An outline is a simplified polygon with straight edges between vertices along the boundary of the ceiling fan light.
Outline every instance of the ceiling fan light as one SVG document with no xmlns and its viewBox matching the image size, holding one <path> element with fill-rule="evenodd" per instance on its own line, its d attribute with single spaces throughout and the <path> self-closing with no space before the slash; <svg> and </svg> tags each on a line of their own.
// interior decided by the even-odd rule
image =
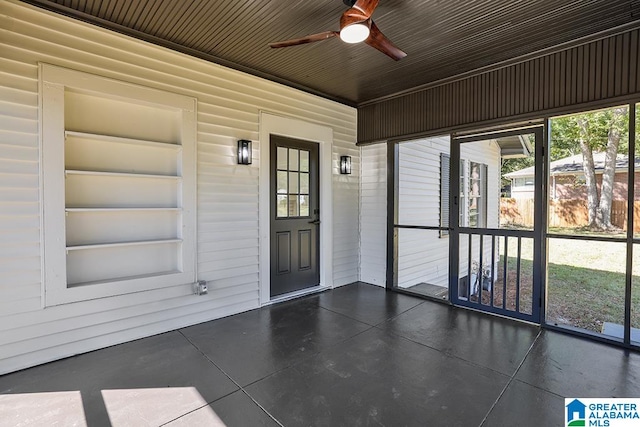
<svg viewBox="0 0 640 427">
<path fill-rule="evenodd" d="M 344 42 L 349 43 L 358 43 L 363 41 L 367 39 L 369 35 L 370 31 L 369 26 L 363 23 L 355 23 L 347 26 L 341 29 L 340 33 L 340 37 Z"/>
</svg>

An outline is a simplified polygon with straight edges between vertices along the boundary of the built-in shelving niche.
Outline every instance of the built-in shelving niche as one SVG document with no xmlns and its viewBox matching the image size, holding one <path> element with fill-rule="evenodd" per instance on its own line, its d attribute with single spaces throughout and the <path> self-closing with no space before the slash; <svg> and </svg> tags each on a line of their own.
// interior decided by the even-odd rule
<svg viewBox="0 0 640 427">
<path fill-rule="evenodd" d="M 86 132 L 93 127 L 104 132 L 103 121 L 99 121 L 100 126 L 91 126 L 90 120 L 78 123 L 83 117 L 96 116 L 85 113 L 65 123 L 72 128 L 65 129 L 65 212 L 67 264 L 67 288 L 182 272 L 181 246 L 182 214 L 181 201 L 182 179 L 180 171 L 182 146 L 178 140 L 172 142 L 119 136 L 116 127 L 110 127 L 111 134 Z M 84 105 L 92 104 L 86 95 L 66 96 L 66 102 Z M 131 134 L 120 128 L 120 134 Z M 83 131 L 75 130 L 74 123 Z M 142 130 L 150 128 L 148 123 Z"/>
<path fill-rule="evenodd" d="M 44 307 L 74 303 L 172 287 L 181 287 L 183 292 L 189 292 L 197 277 L 196 250 L 196 172 L 197 99 L 191 97 L 47 64 L 41 63 L 39 67 L 41 97 L 42 133 L 43 220 Z"/>
</svg>

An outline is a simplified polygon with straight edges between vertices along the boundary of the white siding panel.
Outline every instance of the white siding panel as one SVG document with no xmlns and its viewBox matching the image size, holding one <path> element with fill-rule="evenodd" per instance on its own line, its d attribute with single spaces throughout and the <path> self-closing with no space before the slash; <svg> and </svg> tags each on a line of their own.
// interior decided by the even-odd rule
<svg viewBox="0 0 640 427">
<path fill-rule="evenodd" d="M 340 139 L 337 132 L 334 132 L 333 178 L 333 236 L 333 286 L 342 286 L 359 280 L 359 232 L 358 228 L 359 214 L 359 200 L 360 190 L 359 186 L 361 165 L 360 160 L 360 149 L 353 144 L 349 144 L 348 139 Z M 340 175 L 339 170 L 339 158 L 342 154 L 352 156 L 352 173 L 348 175 Z M 342 127 L 343 132 L 348 129 Z"/>
<path fill-rule="evenodd" d="M 369 283 L 384 287 L 386 283 L 386 258 L 387 206 L 387 144 L 374 145 L 361 147 L 361 160 L 362 164 L 361 179 L 360 222 L 360 280 Z"/>
<path fill-rule="evenodd" d="M 11 0 L 0 3 L 4 27 L 0 41 L 0 174 L 0 339 L 3 344 L 0 356 L 0 374 L 71 355 L 259 307 L 259 161 L 260 110 L 330 127 L 333 131 L 334 286 L 358 280 L 358 240 L 360 152 L 356 145 L 356 110 L 325 99 L 79 22 Z M 40 162 L 38 107 L 38 65 L 40 61 L 72 69 L 197 98 L 198 212 L 198 278 L 209 282 L 209 295 L 199 297 L 191 295 L 191 284 L 42 309 Z M 253 139 L 253 166 L 236 165 L 235 151 L 237 139 Z M 339 175 L 337 166 L 339 155 L 352 155 L 353 175 Z"/>
<path fill-rule="evenodd" d="M 441 154 L 450 154 L 449 137 L 435 137 L 401 143 L 399 147 L 399 177 L 398 188 L 399 210 L 399 223 L 403 225 L 440 227 L 440 168 Z M 444 287 L 448 287 L 449 240 L 447 236 L 440 237 L 439 231 L 427 230 L 399 229 L 398 234 L 398 287 L 407 288 L 423 283 L 427 283 Z"/>
</svg>

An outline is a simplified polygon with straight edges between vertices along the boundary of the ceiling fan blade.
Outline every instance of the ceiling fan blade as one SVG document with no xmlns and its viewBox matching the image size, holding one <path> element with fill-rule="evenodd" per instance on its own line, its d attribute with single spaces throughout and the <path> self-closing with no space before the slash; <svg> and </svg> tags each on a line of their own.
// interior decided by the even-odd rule
<svg viewBox="0 0 640 427">
<path fill-rule="evenodd" d="M 370 29 L 370 33 L 369 37 L 365 41 L 365 43 L 375 48 L 388 56 L 393 59 L 397 61 L 408 55 L 401 50 L 390 41 L 378 28 L 372 20 L 371 22 Z"/>
<path fill-rule="evenodd" d="M 339 35 L 339 32 L 333 31 L 326 31 L 326 32 L 315 34 L 310 35 L 300 38 L 288 40 L 287 41 L 275 42 L 268 45 L 272 48 L 279 48 L 300 45 L 323 40 L 335 37 Z"/>
<path fill-rule="evenodd" d="M 353 7 L 361 11 L 368 18 L 370 18 L 378 4 L 380 0 L 358 0 L 354 3 Z"/>
</svg>

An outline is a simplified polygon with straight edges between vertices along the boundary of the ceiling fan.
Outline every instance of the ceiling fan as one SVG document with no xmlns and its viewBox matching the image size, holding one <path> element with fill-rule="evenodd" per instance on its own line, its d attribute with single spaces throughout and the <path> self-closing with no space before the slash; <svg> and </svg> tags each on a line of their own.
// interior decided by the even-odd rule
<svg viewBox="0 0 640 427">
<path fill-rule="evenodd" d="M 372 15 L 380 0 L 342 0 L 350 8 L 343 13 L 340 19 L 340 31 L 330 31 L 309 35 L 301 38 L 272 43 L 268 46 L 272 48 L 280 48 L 304 44 L 324 40 L 338 36 L 345 42 L 352 43 L 364 42 L 397 61 L 405 57 L 406 53 L 401 50 L 390 41 L 378 28 L 371 18 Z"/>
</svg>

